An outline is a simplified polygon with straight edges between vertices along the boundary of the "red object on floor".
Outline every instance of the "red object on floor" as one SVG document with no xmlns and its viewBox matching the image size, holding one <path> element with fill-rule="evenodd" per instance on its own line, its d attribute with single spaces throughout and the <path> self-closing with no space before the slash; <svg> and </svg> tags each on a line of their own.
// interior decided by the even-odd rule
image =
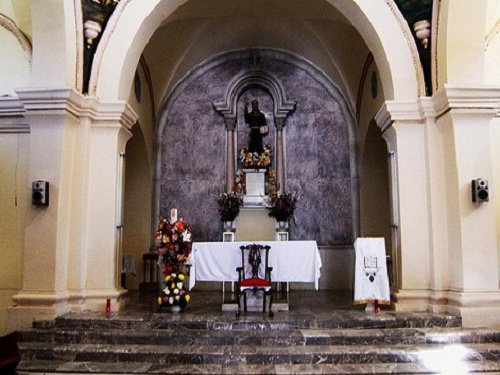
<svg viewBox="0 0 500 375">
<path fill-rule="evenodd" d="M 379 303 L 377 299 L 375 299 L 374 302 L 374 313 L 376 314 L 380 313 L 380 307 Z"/>
</svg>

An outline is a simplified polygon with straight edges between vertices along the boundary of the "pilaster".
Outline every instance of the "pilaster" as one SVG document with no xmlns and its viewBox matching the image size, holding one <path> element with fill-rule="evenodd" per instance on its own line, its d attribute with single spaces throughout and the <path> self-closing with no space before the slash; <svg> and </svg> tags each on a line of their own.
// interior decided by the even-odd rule
<svg viewBox="0 0 500 375">
<path fill-rule="evenodd" d="M 411 310 L 419 310 L 423 309 L 428 298 L 426 294 L 430 287 L 430 259 L 429 250 L 431 246 L 429 229 L 430 223 L 428 192 L 428 170 L 426 160 L 426 151 L 425 128 L 418 102 L 386 102 L 377 115 L 375 119 L 382 132 L 388 146 L 388 159 L 390 176 L 391 198 L 391 215 L 393 243 L 392 254 L 395 277 L 393 284 L 396 310 L 401 303 L 406 304 L 404 308 Z M 413 298 L 402 301 L 399 295 L 404 290 L 413 290 Z"/>
<path fill-rule="evenodd" d="M 91 104 L 93 111 L 88 113 L 89 132 L 88 167 L 89 173 L 87 187 L 85 224 L 87 231 L 86 239 L 87 244 L 86 249 L 85 287 L 80 299 L 86 308 L 103 310 L 107 299 L 111 300 L 112 309 L 117 310 L 120 306 L 120 298 L 125 292 L 119 285 L 119 267 L 120 263 L 123 223 L 123 198 L 125 162 L 126 158 L 125 151 L 126 144 L 132 135 L 130 130 L 138 117 L 125 102 L 104 103 L 93 100 Z"/>
<path fill-rule="evenodd" d="M 48 207 L 32 207 L 27 214 L 25 234 L 22 287 L 21 291 L 13 297 L 16 307 L 7 309 L 7 326 L 30 326 L 31 320 L 51 318 L 68 311 L 69 292 L 67 287 L 70 234 L 70 223 L 72 215 L 71 198 L 71 186 L 73 185 L 72 162 L 77 156 L 77 151 L 70 146 L 78 140 L 78 108 L 82 102 L 83 97 L 69 88 L 54 88 L 50 89 L 25 89 L 16 91 L 24 110 L 23 115 L 30 127 L 30 163 L 27 181 L 44 180 L 49 182 L 50 198 Z"/>
<path fill-rule="evenodd" d="M 285 118 L 275 118 L 276 128 L 276 166 L 277 180 L 279 188 L 282 192 L 287 191 L 285 174 L 285 170 L 284 145 L 284 141 L 283 132 L 285 124 Z"/>
<path fill-rule="evenodd" d="M 225 116 L 224 118 L 226 125 L 226 190 L 228 193 L 232 191 L 234 186 L 236 166 L 235 159 L 235 135 L 236 121 L 236 117 L 230 116 Z"/>
<path fill-rule="evenodd" d="M 90 302 L 98 294 L 104 307 L 105 298 L 116 298 L 121 294 L 116 281 L 117 253 L 117 214 L 121 192 L 119 165 L 120 156 L 130 135 L 129 129 L 135 121 L 136 116 L 125 103 L 100 103 L 96 99 L 83 96 L 70 88 L 34 88 L 18 90 L 17 93 L 24 109 L 23 116 L 30 128 L 30 164 L 28 181 L 40 180 L 49 181 L 50 199 L 48 207 L 32 207 L 28 211 L 26 221 L 22 289 L 13 299 L 16 305 L 7 311 L 7 327 L 13 329 L 30 326 L 33 319 L 51 319 L 70 310 L 97 307 Z"/>
<path fill-rule="evenodd" d="M 500 88 L 488 86 L 468 86 L 464 87 L 446 86 L 430 98 L 420 98 L 416 104 L 387 102 L 377 115 L 376 120 L 382 130 L 390 152 L 395 155 L 396 163 L 392 177 L 394 213 L 398 216 L 393 222 L 393 231 L 399 241 L 393 250 L 394 262 L 398 274 L 393 290 L 393 300 L 396 311 L 421 311 L 450 312 L 461 316 L 465 326 L 500 325 L 500 300 L 497 233 L 495 211 L 497 186 L 490 186 L 489 202 L 479 204 L 471 201 L 471 180 L 481 178 L 492 181 L 495 168 L 492 150 L 496 142 L 491 136 L 494 116 L 498 116 L 500 105 Z"/>
<path fill-rule="evenodd" d="M 448 235 L 450 268 L 454 270 L 450 275 L 450 288 L 456 292 L 463 293 L 461 298 L 456 301 L 460 304 L 475 293 L 498 293 L 499 285 L 495 214 L 495 192 L 492 188 L 489 202 L 478 204 L 471 202 L 471 181 L 479 177 L 492 182 L 493 169 L 490 134 L 492 121 L 498 110 L 500 99 L 500 88 L 486 87 L 460 87 L 446 86 L 433 97 L 436 108 L 437 117 L 436 124 L 443 135 L 443 151 L 446 156 L 447 214 L 449 225 Z"/>
</svg>

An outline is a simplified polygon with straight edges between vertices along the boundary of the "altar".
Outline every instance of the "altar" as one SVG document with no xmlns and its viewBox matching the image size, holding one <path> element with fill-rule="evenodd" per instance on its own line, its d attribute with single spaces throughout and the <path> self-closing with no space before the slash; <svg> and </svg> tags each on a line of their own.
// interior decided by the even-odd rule
<svg viewBox="0 0 500 375">
<path fill-rule="evenodd" d="M 316 241 L 246 241 L 244 242 L 195 242 L 192 247 L 193 263 L 190 273 L 190 288 L 194 287 L 196 281 L 206 281 L 231 282 L 238 281 L 237 267 L 241 266 L 241 257 L 240 246 L 252 243 L 267 245 L 271 247 L 269 254 L 269 266 L 273 268 L 271 276 L 273 282 L 309 282 L 314 283 L 315 289 L 319 290 L 319 280 L 321 273 L 322 262 Z"/>
</svg>

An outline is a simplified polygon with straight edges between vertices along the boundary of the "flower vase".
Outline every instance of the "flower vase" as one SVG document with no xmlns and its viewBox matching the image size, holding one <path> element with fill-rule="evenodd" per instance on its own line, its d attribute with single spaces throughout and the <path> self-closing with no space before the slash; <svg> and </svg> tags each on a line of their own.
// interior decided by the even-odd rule
<svg viewBox="0 0 500 375">
<path fill-rule="evenodd" d="M 234 232 L 236 228 L 235 227 L 235 222 L 233 221 L 224 221 L 223 224 L 223 231 L 226 232 Z"/>
<path fill-rule="evenodd" d="M 284 232 L 288 231 L 288 221 L 277 221 L 276 226 L 276 231 L 280 232 Z"/>
<path fill-rule="evenodd" d="M 170 310 L 173 314 L 177 314 L 181 312 L 182 310 L 182 308 L 178 305 L 172 305 L 170 306 Z"/>
</svg>

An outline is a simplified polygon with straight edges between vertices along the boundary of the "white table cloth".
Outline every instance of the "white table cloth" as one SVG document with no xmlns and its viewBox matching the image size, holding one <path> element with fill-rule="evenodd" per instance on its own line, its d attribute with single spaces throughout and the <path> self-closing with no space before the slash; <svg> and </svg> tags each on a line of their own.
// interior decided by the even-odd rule
<svg viewBox="0 0 500 375">
<path fill-rule="evenodd" d="M 192 251 L 194 264 L 191 269 L 190 288 L 194 286 L 196 281 L 238 281 L 238 274 L 235 269 L 241 265 L 241 253 L 240 246 L 254 243 L 270 246 L 269 257 L 269 266 L 273 268 L 271 276 L 273 282 L 314 282 L 315 288 L 319 290 L 319 280 L 322 263 L 316 241 L 246 241 L 244 242 L 193 242 Z"/>
<path fill-rule="evenodd" d="M 386 263 L 385 242 L 384 238 L 374 237 L 369 238 L 357 238 L 354 244 L 355 252 L 355 280 L 354 303 L 365 303 L 377 300 L 381 304 L 390 304 L 390 296 L 388 276 Z"/>
</svg>

